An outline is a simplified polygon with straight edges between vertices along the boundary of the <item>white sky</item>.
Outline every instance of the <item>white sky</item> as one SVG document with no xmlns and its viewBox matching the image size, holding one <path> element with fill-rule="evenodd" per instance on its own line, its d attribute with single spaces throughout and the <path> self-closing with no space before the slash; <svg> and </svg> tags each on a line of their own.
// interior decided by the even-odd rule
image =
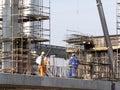
<svg viewBox="0 0 120 90">
<path fill-rule="evenodd" d="M 67 30 L 77 31 L 81 33 L 83 33 L 89 35 L 95 35 L 93 36 L 103 35 L 103 33 L 99 18 L 99 16 L 96 4 L 96 0 L 51 0 L 51 44 L 53 45 L 64 46 L 66 45 L 64 41 L 62 40 L 65 40 L 66 35 L 68 32 Z M 102 2 L 107 23 L 109 32 L 109 34 L 116 34 L 116 0 L 102 0 Z"/>
</svg>

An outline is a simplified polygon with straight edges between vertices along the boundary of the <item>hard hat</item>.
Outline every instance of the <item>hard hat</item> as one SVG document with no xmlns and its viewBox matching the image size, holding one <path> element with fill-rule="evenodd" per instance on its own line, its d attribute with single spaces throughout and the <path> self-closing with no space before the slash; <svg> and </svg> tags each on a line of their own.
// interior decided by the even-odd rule
<svg viewBox="0 0 120 90">
<path fill-rule="evenodd" d="M 75 56 L 74 52 L 73 54 L 72 52 L 72 56 Z"/>
<path fill-rule="evenodd" d="M 46 53 L 43 51 L 42 50 L 41 55 L 44 55 Z"/>
</svg>

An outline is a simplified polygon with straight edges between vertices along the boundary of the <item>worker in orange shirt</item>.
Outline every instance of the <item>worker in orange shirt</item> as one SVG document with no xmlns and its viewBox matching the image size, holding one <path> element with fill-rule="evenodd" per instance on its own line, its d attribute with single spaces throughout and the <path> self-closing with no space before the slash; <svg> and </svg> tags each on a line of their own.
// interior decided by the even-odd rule
<svg viewBox="0 0 120 90">
<path fill-rule="evenodd" d="M 45 55 L 45 52 L 41 52 L 41 55 L 36 59 L 36 63 L 40 64 L 39 65 L 38 67 L 40 74 L 40 76 L 46 76 L 48 74 L 46 73 L 47 67 L 50 67 L 50 64 L 48 59 Z"/>
</svg>

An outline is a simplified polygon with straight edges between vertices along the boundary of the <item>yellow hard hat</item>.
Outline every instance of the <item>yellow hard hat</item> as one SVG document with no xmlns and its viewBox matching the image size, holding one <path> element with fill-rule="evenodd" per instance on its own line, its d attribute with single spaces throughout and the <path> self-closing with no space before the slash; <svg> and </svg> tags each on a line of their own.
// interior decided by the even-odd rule
<svg viewBox="0 0 120 90">
<path fill-rule="evenodd" d="M 46 53 L 43 51 L 42 50 L 41 55 L 44 55 Z"/>
</svg>

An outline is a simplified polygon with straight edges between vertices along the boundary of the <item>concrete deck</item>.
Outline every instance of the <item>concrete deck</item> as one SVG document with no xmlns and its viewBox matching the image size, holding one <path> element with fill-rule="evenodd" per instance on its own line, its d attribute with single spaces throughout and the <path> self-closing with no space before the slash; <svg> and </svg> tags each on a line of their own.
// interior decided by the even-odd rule
<svg viewBox="0 0 120 90">
<path fill-rule="evenodd" d="M 46 77 L 34 76 L 18 75 L 4 74 L 0 74 L 0 88 L 3 87 L 14 87 L 15 89 L 15 87 L 19 88 L 17 87 L 24 88 L 37 88 L 35 89 L 40 88 L 47 88 L 45 87 L 53 88 L 57 88 L 70 89 L 89 90 L 113 90 L 111 86 L 112 86 L 112 82 L 108 81 L 92 80 L 86 80 L 67 78 L 62 78 Z M 117 83 L 115 83 L 116 90 L 120 90 L 120 83 L 115 82 Z"/>
</svg>

